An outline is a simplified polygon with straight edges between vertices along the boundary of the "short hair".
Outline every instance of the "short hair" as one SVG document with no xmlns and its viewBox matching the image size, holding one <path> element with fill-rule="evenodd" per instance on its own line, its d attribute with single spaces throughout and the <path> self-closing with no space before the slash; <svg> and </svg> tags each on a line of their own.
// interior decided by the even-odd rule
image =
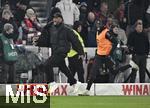
<svg viewBox="0 0 150 108">
<path fill-rule="evenodd" d="M 139 19 L 135 22 L 134 26 L 137 27 L 137 25 L 142 25 L 143 23 L 144 22 L 140 19 Z M 142 22 L 139 22 L 140 21 Z"/>
<path fill-rule="evenodd" d="M 35 11 L 34 10 L 30 8 L 31 9 L 27 9 L 26 12 L 26 16 L 30 18 L 30 17 L 35 16 Z"/>
<path fill-rule="evenodd" d="M 3 28 L 4 31 L 10 31 L 8 30 L 13 29 L 13 25 L 9 23 L 6 23 Z"/>
<path fill-rule="evenodd" d="M 105 5 L 109 6 L 108 5 L 106 2 L 102 2 L 100 5 L 100 7 L 104 6 Z"/>
<path fill-rule="evenodd" d="M 73 27 L 74 30 L 77 30 L 79 26 L 82 26 L 82 23 L 79 21 L 75 21 Z"/>
<path fill-rule="evenodd" d="M 4 9 L 2 13 L 2 17 L 7 14 L 9 14 L 11 17 L 12 14 L 10 10 L 6 9 Z"/>
<path fill-rule="evenodd" d="M 61 13 L 58 12 L 54 14 L 53 17 L 54 18 L 59 18 L 63 19 L 63 17 Z"/>
</svg>

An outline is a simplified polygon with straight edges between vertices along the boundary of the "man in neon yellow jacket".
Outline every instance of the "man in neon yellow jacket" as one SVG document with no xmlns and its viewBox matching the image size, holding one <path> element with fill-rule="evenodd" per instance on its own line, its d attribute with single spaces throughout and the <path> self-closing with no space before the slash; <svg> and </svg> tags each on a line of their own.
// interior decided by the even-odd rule
<svg viewBox="0 0 150 108">
<path fill-rule="evenodd" d="M 83 60 L 83 56 L 78 55 L 78 53 L 73 49 L 72 48 L 68 54 L 69 67 L 74 77 L 77 71 L 78 79 L 79 81 L 83 83 L 84 83 L 84 75 Z M 84 49 L 84 43 L 82 37 L 80 35 L 80 31 L 81 33 L 82 26 L 81 22 L 77 21 L 74 22 L 73 30 L 76 35 L 77 36 L 78 36 L 79 41 L 80 41 Z"/>
</svg>

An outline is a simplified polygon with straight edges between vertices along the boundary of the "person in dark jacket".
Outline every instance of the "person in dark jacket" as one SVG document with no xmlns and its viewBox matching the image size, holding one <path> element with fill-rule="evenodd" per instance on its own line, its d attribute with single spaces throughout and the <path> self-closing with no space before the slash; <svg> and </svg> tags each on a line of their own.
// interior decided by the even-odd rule
<svg viewBox="0 0 150 108">
<path fill-rule="evenodd" d="M 14 29 L 13 36 L 13 40 L 16 41 L 18 37 L 19 33 L 18 31 L 18 27 L 13 17 L 12 16 L 12 12 L 11 14 L 10 10 L 3 10 L 2 16 L 2 20 L 0 22 L 0 33 L 2 33 L 4 25 L 7 23 L 8 23 L 12 24 Z"/>
<path fill-rule="evenodd" d="M 146 60 L 149 53 L 149 42 L 147 34 L 143 32 L 143 25 L 142 20 L 139 19 L 135 24 L 135 31 L 131 32 L 131 34 L 129 35 L 127 44 L 129 48 L 133 55 L 133 59 L 135 62 L 139 67 L 140 83 L 144 83 L 145 81 L 146 63 L 147 65 Z"/>
<path fill-rule="evenodd" d="M 84 73 L 83 62 L 83 58 L 80 58 L 80 57 L 76 51 L 72 49 L 71 49 L 69 53 L 68 54 L 69 69 L 70 69 L 74 77 L 77 72 L 78 78 L 78 80 L 83 83 L 84 83 Z M 82 45 L 83 49 L 84 47 L 84 43 L 82 38 L 80 34 L 80 33 L 82 29 L 82 25 L 80 21 L 75 21 L 74 23 L 73 30 L 76 35 L 77 36 L 79 40 Z"/>
<path fill-rule="evenodd" d="M 81 35 L 84 41 L 85 46 L 88 47 L 96 47 L 96 32 L 97 30 L 96 25 L 96 21 L 95 14 L 93 12 L 89 12 L 88 14 L 87 21 L 83 22 L 83 28 L 81 32 Z"/>
<path fill-rule="evenodd" d="M 51 22 L 46 26 L 47 30 L 44 31 L 44 37 L 42 40 L 41 37 L 38 41 L 38 46 L 45 46 L 41 44 L 44 43 L 48 43 L 44 45 L 47 46 L 51 47 L 51 49 L 52 53 L 50 58 L 46 61 L 45 65 L 45 69 L 47 78 L 47 82 L 51 84 L 49 85 L 53 85 L 54 83 L 54 76 L 53 67 L 59 67 L 59 68 L 67 77 L 69 81 L 70 85 L 76 88 L 77 87 L 77 83 L 76 79 L 75 79 L 66 65 L 65 61 L 65 57 L 66 57 L 68 52 L 70 51 L 71 47 L 71 45 L 73 49 L 78 52 L 79 56 L 79 58 L 83 56 L 84 54 L 84 52 L 81 44 L 77 37 L 71 29 L 64 25 L 63 20 L 63 18 L 61 14 L 59 13 L 55 13 L 53 17 L 53 22 Z M 76 90 L 78 89 L 74 89 Z"/>
<path fill-rule="evenodd" d="M 30 5 L 30 0 L 20 0 L 16 5 L 16 10 L 14 16 L 17 22 L 17 25 L 20 26 L 22 21 L 23 21 L 23 20 L 25 16 L 26 10 L 30 8 L 31 8 Z"/>
</svg>

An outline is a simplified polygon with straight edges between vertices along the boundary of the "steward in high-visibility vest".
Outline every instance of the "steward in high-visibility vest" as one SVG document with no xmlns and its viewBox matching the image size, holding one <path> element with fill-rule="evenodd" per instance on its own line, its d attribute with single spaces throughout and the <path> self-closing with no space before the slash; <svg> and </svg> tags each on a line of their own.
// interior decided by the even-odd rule
<svg viewBox="0 0 150 108">
<path fill-rule="evenodd" d="M 73 30 L 76 35 L 77 37 L 78 35 L 78 38 L 84 49 L 84 45 L 85 46 L 82 38 L 79 33 L 75 30 Z M 68 54 L 68 57 L 72 57 L 76 55 L 77 54 L 79 54 L 73 49 L 72 48 Z"/>
<path fill-rule="evenodd" d="M 80 55 L 72 48 L 68 54 L 68 57 L 69 67 L 73 76 L 75 76 L 75 74 L 76 72 L 78 76 L 78 80 L 83 83 L 84 83 L 84 75 L 83 60 L 83 55 Z M 84 43 L 82 38 L 79 33 L 80 33 L 82 29 L 82 25 L 80 21 L 78 21 L 74 22 L 74 24 L 73 29 L 75 30 L 73 30 L 76 35 L 77 36 L 79 40 L 82 45 L 82 46 L 84 50 Z"/>
</svg>

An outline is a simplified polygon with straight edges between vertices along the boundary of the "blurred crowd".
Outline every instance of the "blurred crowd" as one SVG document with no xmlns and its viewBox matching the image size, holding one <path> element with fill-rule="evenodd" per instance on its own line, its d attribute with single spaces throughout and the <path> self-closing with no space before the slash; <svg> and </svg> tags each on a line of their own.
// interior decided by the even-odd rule
<svg viewBox="0 0 150 108">
<path fill-rule="evenodd" d="M 47 22 L 50 22 L 54 13 L 60 11 L 62 14 L 64 19 L 64 23 L 69 26 L 72 27 L 74 22 L 77 21 L 81 21 L 82 23 L 82 28 L 81 35 L 83 39 L 86 48 L 87 47 L 96 47 L 96 34 L 97 30 L 102 28 L 106 23 L 108 20 L 110 25 L 114 19 L 118 22 L 120 30 L 119 30 L 122 36 L 121 35 L 122 38 L 127 37 L 132 30 L 133 32 L 135 22 L 139 19 L 142 20 L 143 24 L 144 31 L 149 34 L 149 22 L 150 24 L 149 17 L 150 11 L 149 0 L 120 0 L 119 3 L 119 7 L 115 10 L 109 10 L 111 6 L 109 6 L 107 2 L 103 2 L 102 0 L 77 0 L 71 1 L 73 0 L 53 0 L 51 7 L 49 11 L 49 14 Z M 2 32 L 3 25 L 6 23 L 11 23 L 14 27 L 15 34 L 14 39 L 15 43 L 20 43 L 24 42 L 24 43 L 32 45 L 31 38 L 35 36 L 35 38 L 37 38 L 42 30 L 43 26 L 39 21 L 35 10 L 30 5 L 30 0 L 16 0 L 12 2 L 11 0 L 1 0 L 3 1 L 3 5 L 1 9 L 0 24 L 1 28 L 0 32 Z M 126 40 L 123 41 L 126 43 Z"/>
</svg>

